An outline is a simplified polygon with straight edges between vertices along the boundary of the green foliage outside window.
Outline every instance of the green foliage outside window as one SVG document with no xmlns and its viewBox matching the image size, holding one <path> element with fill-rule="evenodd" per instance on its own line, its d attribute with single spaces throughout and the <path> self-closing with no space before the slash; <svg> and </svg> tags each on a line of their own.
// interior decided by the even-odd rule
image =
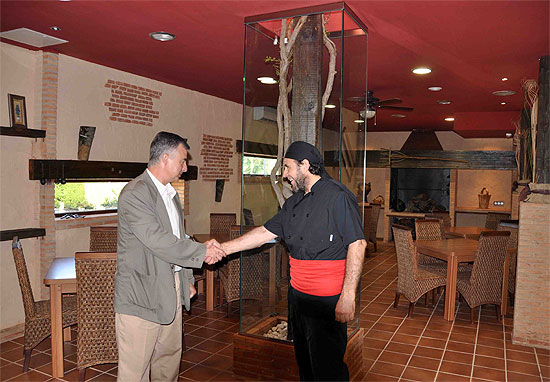
<svg viewBox="0 0 550 382">
<path fill-rule="evenodd" d="M 68 183 L 64 184 L 55 184 L 55 207 L 60 208 L 62 202 L 65 211 L 73 211 L 93 209 L 95 207 L 91 204 L 90 204 L 86 198 L 85 193 L 84 184 L 80 183 Z"/>
<path fill-rule="evenodd" d="M 258 175 L 269 176 L 276 162 L 276 158 L 257 157 L 247 156 L 243 156 L 243 175 Z"/>
</svg>

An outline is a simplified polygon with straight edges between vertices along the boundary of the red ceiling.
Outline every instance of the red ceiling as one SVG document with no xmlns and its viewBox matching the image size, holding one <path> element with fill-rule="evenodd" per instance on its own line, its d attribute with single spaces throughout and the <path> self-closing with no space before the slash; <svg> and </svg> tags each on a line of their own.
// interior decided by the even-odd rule
<svg viewBox="0 0 550 382">
<path fill-rule="evenodd" d="M 509 117 L 511 111 L 519 118 L 519 111 L 522 106 L 521 83 L 522 79 L 538 79 L 538 58 L 550 53 L 549 1 L 371 1 L 351 0 L 346 2 L 369 28 L 369 87 L 381 99 L 397 97 L 403 99 L 403 105 L 415 107 L 413 112 L 405 112 L 406 118 L 392 118 L 390 110 L 378 110 L 376 122 L 369 120 L 369 131 L 393 131 L 417 129 L 454 130 L 466 137 L 500 137 L 514 129 Z M 57 52 L 241 103 L 242 96 L 244 17 L 324 3 L 329 1 L 7 1 L 1 0 L 0 31 L 25 27 L 70 41 L 52 48 Z M 461 130 L 458 118 L 454 123 L 443 121 L 445 117 L 462 114 L 485 121 Z M 161 29 L 178 35 L 173 42 L 163 43 L 150 39 L 147 34 Z M 412 75 L 411 69 L 419 65 L 432 67 L 433 72 L 425 76 Z M 496 97 L 491 92 L 504 89 L 515 90 L 518 94 L 508 97 Z M 426 87 L 435 85 L 444 87 L 440 93 L 429 92 Z M 439 99 L 452 100 L 452 105 L 437 105 Z M 62 27 L 62 31 L 54 32 L 49 28 L 54 25 Z M 502 117 L 489 118 L 503 112 Z M 509 77 L 508 81 L 502 82 L 501 77 Z"/>
</svg>

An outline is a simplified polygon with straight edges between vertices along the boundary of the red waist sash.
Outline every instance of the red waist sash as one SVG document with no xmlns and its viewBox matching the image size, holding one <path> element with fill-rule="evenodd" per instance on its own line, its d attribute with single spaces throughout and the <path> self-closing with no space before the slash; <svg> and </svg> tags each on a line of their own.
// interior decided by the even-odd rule
<svg viewBox="0 0 550 382">
<path fill-rule="evenodd" d="M 318 296 L 333 296 L 341 293 L 344 280 L 346 260 L 300 260 L 290 257 L 290 266 L 291 284 L 293 288 L 303 293 Z"/>
</svg>

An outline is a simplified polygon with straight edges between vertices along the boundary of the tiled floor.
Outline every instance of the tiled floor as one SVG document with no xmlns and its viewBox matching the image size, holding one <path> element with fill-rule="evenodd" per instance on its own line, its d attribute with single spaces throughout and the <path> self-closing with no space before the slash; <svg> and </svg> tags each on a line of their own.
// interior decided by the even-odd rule
<svg viewBox="0 0 550 382">
<path fill-rule="evenodd" d="M 415 306 L 413 318 L 406 318 L 408 303 L 403 297 L 397 310 L 392 306 L 397 278 L 397 267 L 393 246 L 385 246 L 380 243 L 378 251 L 366 260 L 363 273 L 360 317 L 361 327 L 365 329 L 363 381 L 527 381 L 550 382 L 550 351 L 515 345 L 511 343 L 512 314 L 499 323 L 496 319 L 493 306 L 486 307 L 478 313 L 478 323 L 471 324 L 469 318 L 469 308 L 458 301 L 454 322 L 443 321 L 443 296 L 437 296 L 435 306 L 424 307 L 423 299 Z M 184 381 L 232 381 L 239 380 L 232 374 L 232 335 L 238 331 L 238 315 L 225 319 L 225 307 L 208 313 L 204 309 L 204 299 L 193 302 L 192 315 L 185 316 L 185 336 L 187 348 L 182 357 L 179 380 Z M 50 347 L 49 338 L 33 350 L 30 371 L 22 375 L 22 338 L 0 343 L 0 381 L 56 381 L 51 378 Z M 76 368 L 76 331 L 73 340 L 65 344 L 65 376 L 61 381 L 78 381 L 78 374 Z M 88 368 L 87 381 L 116 381 L 117 365 L 111 364 Z"/>
</svg>

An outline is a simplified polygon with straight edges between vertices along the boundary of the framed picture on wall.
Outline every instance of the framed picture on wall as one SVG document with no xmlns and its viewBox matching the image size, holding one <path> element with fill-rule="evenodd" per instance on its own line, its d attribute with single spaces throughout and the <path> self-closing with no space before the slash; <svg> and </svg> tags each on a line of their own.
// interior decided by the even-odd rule
<svg viewBox="0 0 550 382">
<path fill-rule="evenodd" d="M 27 119 L 26 112 L 25 97 L 18 95 L 8 94 L 9 102 L 9 111 L 11 127 L 27 128 Z"/>
</svg>

